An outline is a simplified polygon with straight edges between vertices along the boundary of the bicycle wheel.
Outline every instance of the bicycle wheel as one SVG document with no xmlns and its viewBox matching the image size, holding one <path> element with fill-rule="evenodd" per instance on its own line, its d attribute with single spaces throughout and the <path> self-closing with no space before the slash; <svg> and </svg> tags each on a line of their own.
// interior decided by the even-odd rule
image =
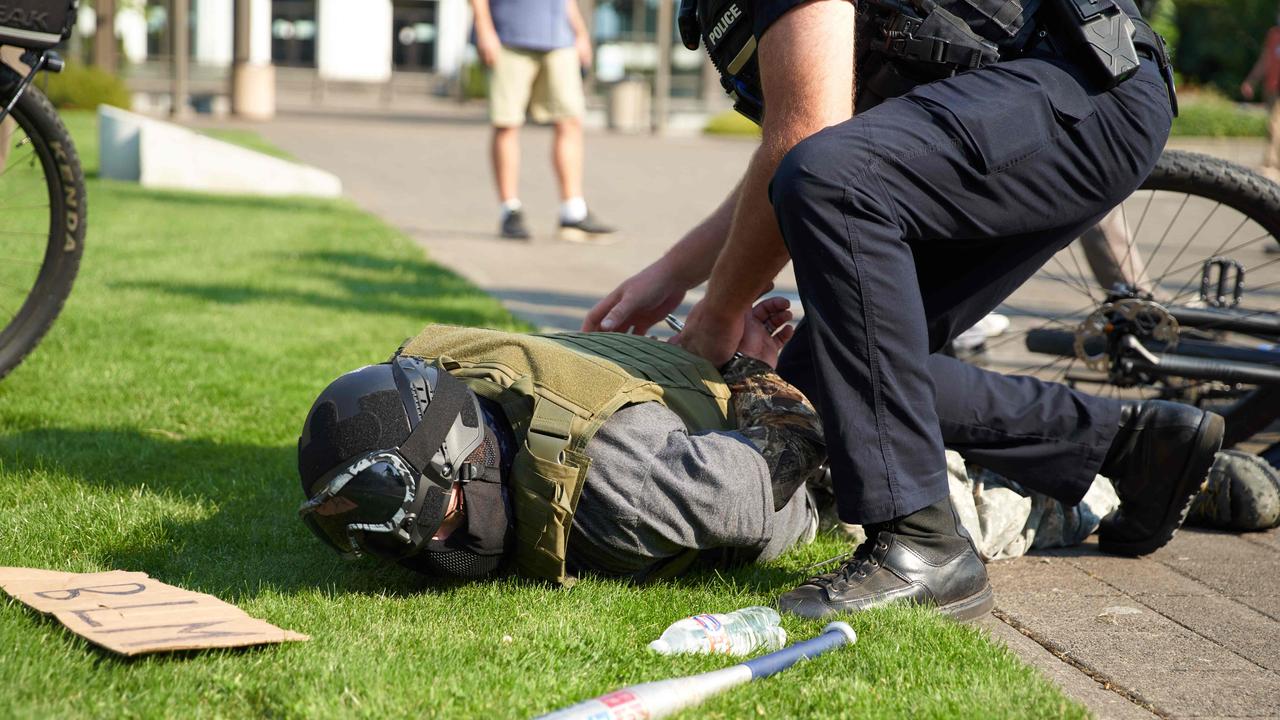
<svg viewBox="0 0 1280 720">
<path fill-rule="evenodd" d="M 1227 418 L 1229 447 L 1265 429 L 1280 416 L 1280 388 L 1230 380 L 1229 357 L 1272 358 L 1280 364 L 1280 338 L 1268 337 L 1266 327 L 1280 320 L 1280 187 L 1247 169 L 1220 159 L 1189 152 L 1165 151 L 1148 179 L 1112 215 L 1126 241 L 1104 246 L 1111 277 L 1099 278 L 1099 242 L 1092 245 L 1093 260 L 1079 241 L 1060 252 L 997 311 L 1011 318 L 1009 331 L 987 341 L 976 362 L 1003 372 L 1028 374 L 1068 384 L 1093 394 L 1134 399 L 1160 397 L 1212 407 Z M 1119 373 L 1090 353 L 1081 324 L 1106 302 L 1116 274 L 1149 295 L 1151 304 L 1173 315 L 1202 316 L 1213 311 L 1236 318 L 1241 333 L 1226 328 L 1232 323 L 1198 319 L 1198 327 L 1183 326 L 1176 331 L 1185 352 L 1203 355 L 1185 363 L 1203 371 L 1186 376 Z M 1237 306 L 1218 312 L 1211 306 L 1219 301 L 1236 302 L 1234 297 L 1219 298 L 1217 283 L 1202 283 L 1206 274 L 1224 269 L 1233 281 L 1239 268 L 1244 274 Z M 1203 378 L 1205 366 L 1221 368 L 1221 379 Z M 1201 296 L 1202 285 L 1208 285 L 1207 300 Z M 1235 283 L 1222 283 L 1230 295 Z M 1162 317 L 1154 306 L 1150 317 Z"/>
<path fill-rule="evenodd" d="M 84 245 L 86 210 L 86 197 L 83 173 L 73 142 L 51 103 L 34 87 L 27 88 L 0 129 L 3 167 L 0 171 L 0 328 L 0 377 L 4 377 L 26 357 L 41 340 L 62 309 L 76 277 Z M 0 68 L 0 97 L 8 101 L 20 80 L 18 74 L 6 66 Z"/>
</svg>

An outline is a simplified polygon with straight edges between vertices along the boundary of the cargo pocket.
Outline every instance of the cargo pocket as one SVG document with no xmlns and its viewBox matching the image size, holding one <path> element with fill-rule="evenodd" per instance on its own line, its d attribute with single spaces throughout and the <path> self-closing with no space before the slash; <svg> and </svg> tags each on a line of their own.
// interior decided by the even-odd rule
<svg viewBox="0 0 1280 720">
<path fill-rule="evenodd" d="M 521 572 L 529 576 L 565 582 L 566 543 L 571 527 L 573 508 L 583 472 L 582 465 L 552 463 L 535 456 L 525 447 L 515 456 L 511 476 L 511 486 L 515 523 L 517 565 Z M 585 458 L 574 453 L 574 460 Z"/>
<path fill-rule="evenodd" d="M 911 97 L 929 110 L 945 124 L 972 155 L 979 170 L 985 174 L 997 174 L 1039 153 L 1060 135 L 1093 114 L 1094 106 L 1088 90 L 1068 72 L 1045 61 L 1031 61 L 1027 63 L 1012 62 L 923 86 L 912 92 Z"/>
</svg>

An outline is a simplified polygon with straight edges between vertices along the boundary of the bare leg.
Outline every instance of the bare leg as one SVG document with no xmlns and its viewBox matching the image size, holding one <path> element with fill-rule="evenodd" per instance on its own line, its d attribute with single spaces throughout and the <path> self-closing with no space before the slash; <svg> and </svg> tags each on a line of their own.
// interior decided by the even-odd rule
<svg viewBox="0 0 1280 720">
<path fill-rule="evenodd" d="M 16 127 L 16 123 L 11 116 L 7 116 L 0 125 L 0 170 L 6 169 L 8 157 L 10 153 L 12 137 Z M 25 74 L 30 69 L 26 65 L 20 62 L 20 57 L 23 51 L 18 47 L 6 46 L 0 49 L 0 61 L 21 74 Z"/>
<path fill-rule="evenodd" d="M 1080 238 L 1080 243 L 1092 271 L 1101 287 L 1109 290 L 1118 282 L 1146 291 L 1155 291 L 1136 245 L 1130 245 L 1132 239 L 1121 210 L 1118 206 L 1110 212 L 1095 226 L 1085 231 Z"/>
<path fill-rule="evenodd" d="M 492 138 L 492 159 L 495 178 L 500 202 L 505 202 L 518 198 L 518 182 L 520 155 L 518 127 L 495 127 Z"/>
<path fill-rule="evenodd" d="M 1264 168 L 1271 171 L 1268 176 L 1274 178 L 1276 171 L 1280 171 L 1280 101 L 1273 100 L 1270 104 L 1270 110 L 1268 126 L 1269 141 L 1263 164 Z"/>
<path fill-rule="evenodd" d="M 560 185 L 560 197 L 562 201 L 583 197 L 583 133 L 581 121 L 577 117 L 558 120 L 555 124 L 555 133 L 553 147 L 553 161 Z"/>
</svg>

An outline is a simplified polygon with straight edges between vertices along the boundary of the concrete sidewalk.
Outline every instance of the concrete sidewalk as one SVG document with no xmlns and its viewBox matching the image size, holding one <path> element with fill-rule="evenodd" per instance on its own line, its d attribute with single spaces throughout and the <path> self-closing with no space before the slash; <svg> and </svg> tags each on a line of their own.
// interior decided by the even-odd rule
<svg viewBox="0 0 1280 720">
<path fill-rule="evenodd" d="M 434 259 L 458 271 L 502 299 L 510 309 L 544 327 L 576 329 L 588 307 L 623 279 L 656 257 L 728 192 L 745 165 L 753 143 L 730 139 L 692 138 L 668 139 L 591 134 L 588 139 L 587 196 L 596 212 L 624 229 L 615 245 L 591 248 L 552 241 L 556 205 L 549 163 L 549 132 L 531 127 L 525 134 L 524 201 L 537 237 L 531 244 L 496 240 L 497 217 L 487 158 L 488 130 L 476 108 L 425 104 L 408 111 L 369 110 L 362 106 L 288 107 L 274 123 L 252 127 L 301 160 L 339 174 L 350 197 L 422 242 Z M 1168 547 L 1141 561 L 1098 555 L 1095 545 L 992 564 L 999 611 L 986 622 L 990 631 L 1101 717 L 1280 717 L 1280 531 L 1242 536 L 1183 530 Z M 1260 142 L 1177 143 L 1244 162 L 1261 156 Z M 778 289 L 794 292 L 789 276 Z"/>
</svg>

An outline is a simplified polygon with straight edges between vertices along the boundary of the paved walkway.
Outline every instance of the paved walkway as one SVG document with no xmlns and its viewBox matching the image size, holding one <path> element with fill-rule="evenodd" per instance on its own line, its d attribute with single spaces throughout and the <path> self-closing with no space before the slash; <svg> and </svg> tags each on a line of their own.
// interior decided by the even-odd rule
<svg viewBox="0 0 1280 720">
<path fill-rule="evenodd" d="M 746 163 L 752 143 L 730 139 L 680 138 L 659 142 L 651 138 L 590 134 L 587 179 L 590 202 L 601 215 L 625 229 L 615 246 L 584 247 L 552 241 L 556 204 L 549 164 L 549 133 L 535 128 L 525 133 L 524 202 L 538 237 L 530 244 L 495 240 L 496 214 L 486 156 L 488 132 L 478 111 L 442 103 L 370 110 L 366 101 L 328 98 L 324 109 L 296 103 L 270 124 L 255 126 L 265 137 L 303 160 L 339 174 L 351 198 L 419 240 L 433 256 L 501 298 L 511 309 L 542 326 L 576 329 L 586 309 L 615 284 L 658 255 L 727 191 Z M 990 631 L 1101 717 L 1280 717 L 1280 531 L 1243 536 L 1184 531 L 1167 547 L 1145 560 L 1116 559 L 1098 554 L 1093 546 L 992 564 L 991 573 L 998 595 L 998 612 L 986 623 Z M 1178 143 L 1248 163 L 1262 154 L 1260 143 Z M 794 290 L 789 279 L 779 288 Z"/>
</svg>

